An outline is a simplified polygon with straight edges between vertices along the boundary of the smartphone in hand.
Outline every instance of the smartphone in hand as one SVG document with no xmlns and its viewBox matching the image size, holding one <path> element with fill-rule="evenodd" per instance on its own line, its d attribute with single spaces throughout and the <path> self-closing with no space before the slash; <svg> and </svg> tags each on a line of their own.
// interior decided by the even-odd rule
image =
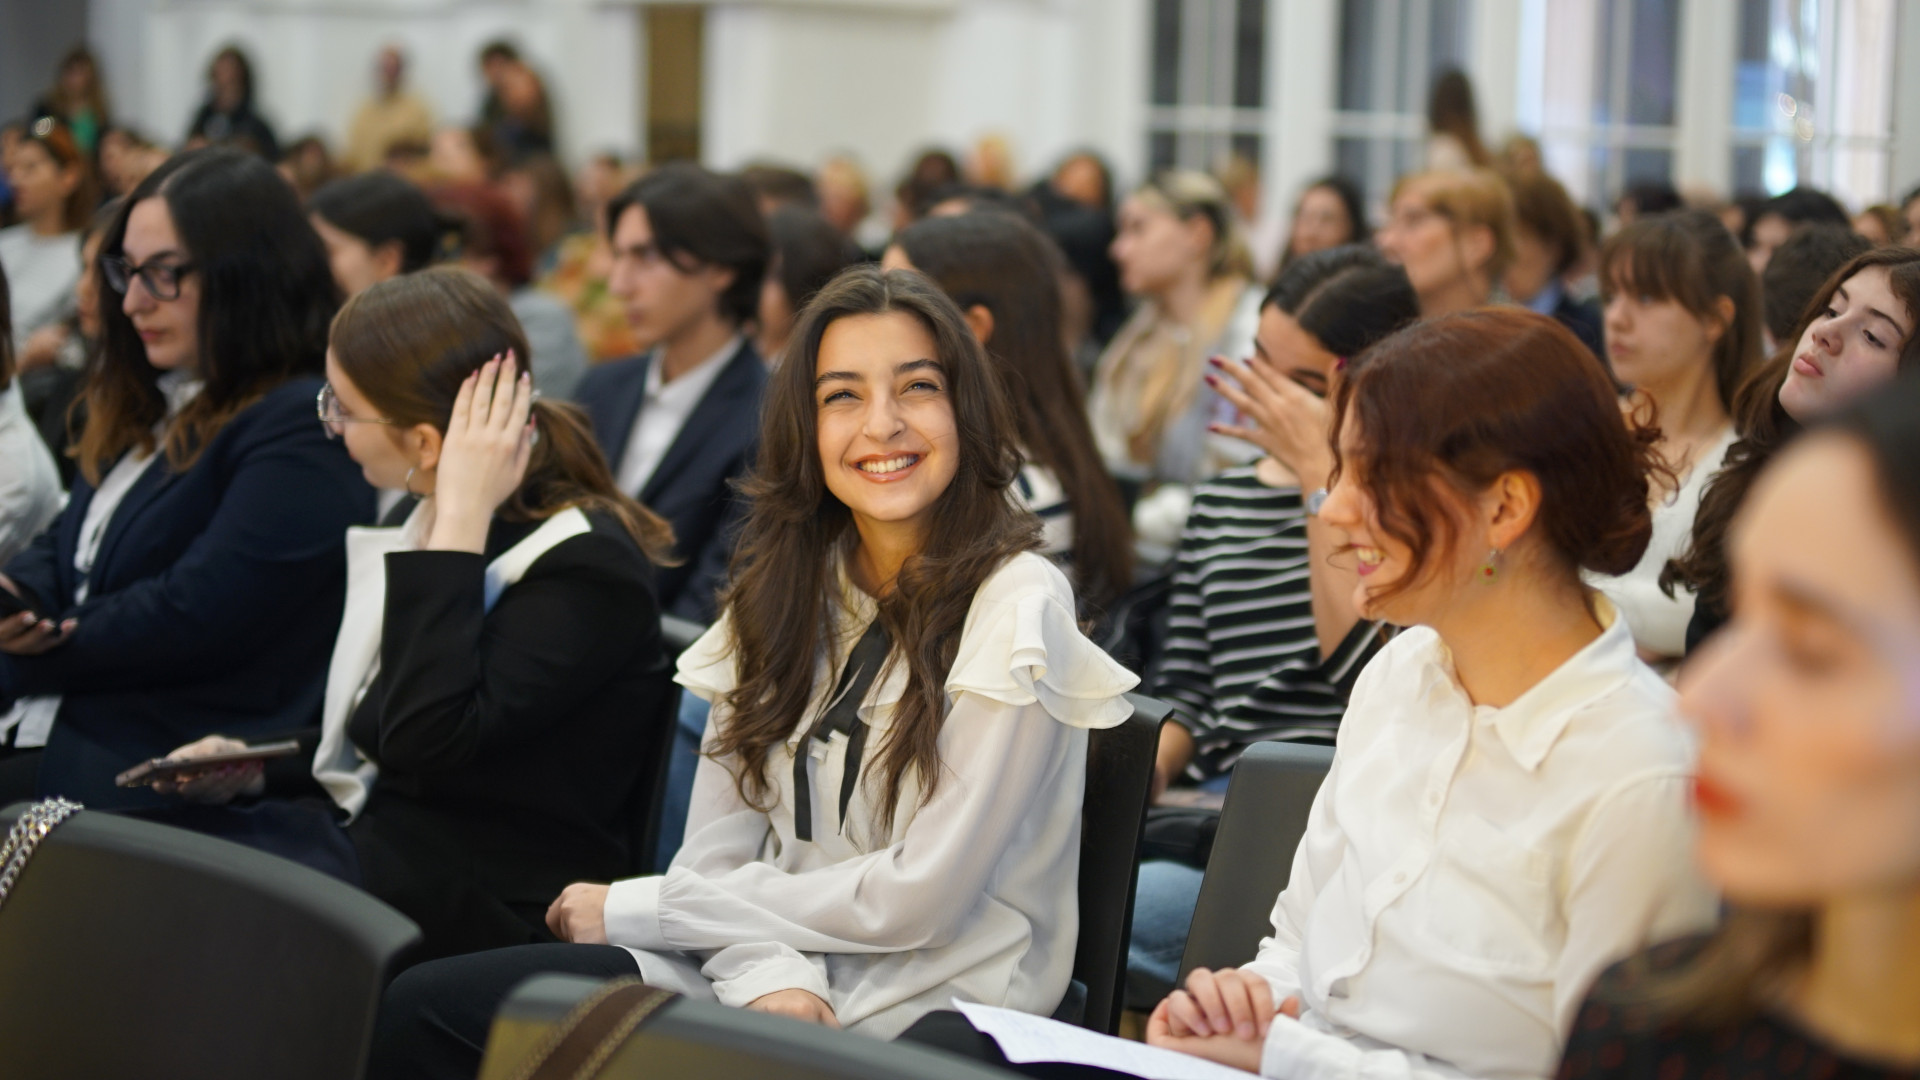
<svg viewBox="0 0 1920 1080">
<path fill-rule="evenodd" d="M 243 750 L 220 753 L 191 758 L 157 758 L 142 762 L 116 776 L 116 785 L 123 788 L 149 786 L 157 781 L 176 779 L 181 773 L 206 771 L 225 765 L 265 760 L 297 754 L 300 748 L 297 739 L 250 746 Z"/>
<path fill-rule="evenodd" d="M 0 619 L 8 619 L 15 618 L 24 613 L 33 613 L 31 609 L 22 598 L 4 587 L 0 587 Z"/>
</svg>

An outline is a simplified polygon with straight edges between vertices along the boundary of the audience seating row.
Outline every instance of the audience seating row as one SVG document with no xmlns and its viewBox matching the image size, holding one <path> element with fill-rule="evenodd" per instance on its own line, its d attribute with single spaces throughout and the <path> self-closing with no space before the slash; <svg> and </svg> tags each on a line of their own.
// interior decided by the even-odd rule
<svg viewBox="0 0 1920 1080">
<path fill-rule="evenodd" d="M 358 1074 L 383 984 L 396 959 L 420 937 L 413 924 L 372 897 L 316 872 L 240 845 L 113 814 L 81 812 L 49 834 L 0 912 L 0 1039 L 14 1080 L 81 1075 L 240 1077 L 329 1080 Z M 1109 1034 L 1118 1029 L 1139 848 L 1155 747 L 1168 705 L 1131 694 L 1134 716 L 1090 740 L 1079 888 L 1081 927 L 1070 992 L 1057 1017 Z M 1272 743 L 1254 747 L 1235 771 L 1182 967 L 1244 963 L 1265 933 L 1271 898 L 1282 889 L 1315 792 L 1331 759 L 1331 748 Z M 603 1076 L 668 1076 L 780 1075 L 805 1078 L 986 1077 L 996 1072 L 907 1045 L 889 1045 L 709 1003 L 678 1000 L 626 1047 Z M 592 981 L 554 976 L 529 981 L 502 1010 L 482 1079 L 509 1076 L 546 1030 L 592 990 Z M 3 812 L 9 823 L 26 809 L 18 804 Z"/>
</svg>

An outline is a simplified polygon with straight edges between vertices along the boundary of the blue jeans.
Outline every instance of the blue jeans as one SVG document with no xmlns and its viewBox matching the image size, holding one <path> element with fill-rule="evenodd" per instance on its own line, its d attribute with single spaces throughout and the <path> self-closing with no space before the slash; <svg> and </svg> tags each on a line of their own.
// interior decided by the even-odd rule
<svg viewBox="0 0 1920 1080">
<path fill-rule="evenodd" d="M 655 873 L 664 873 L 683 842 L 691 793 L 698 761 L 699 749 L 705 734 L 711 706 L 706 700 L 683 690 L 680 697 L 675 738 L 670 750 L 669 771 L 656 850 Z"/>
<path fill-rule="evenodd" d="M 1140 864 L 1127 965 L 1126 1008 L 1149 1010 L 1174 988 L 1203 878 L 1203 871 L 1171 860 L 1151 860 Z M 1231 775 L 1220 775 L 1200 785 L 1203 791 L 1225 792 Z"/>
<path fill-rule="evenodd" d="M 1139 869 L 1132 930 L 1127 959 L 1126 1008 L 1149 1010 L 1174 988 L 1203 877 L 1203 871 L 1169 859 L 1143 862 Z"/>
</svg>

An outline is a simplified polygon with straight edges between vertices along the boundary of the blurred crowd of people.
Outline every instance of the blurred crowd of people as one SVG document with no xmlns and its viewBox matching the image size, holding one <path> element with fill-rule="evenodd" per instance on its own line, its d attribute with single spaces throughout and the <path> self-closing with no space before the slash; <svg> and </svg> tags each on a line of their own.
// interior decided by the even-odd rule
<svg viewBox="0 0 1920 1080">
<path fill-rule="evenodd" d="M 1920 352 L 1920 193 L 1853 213 L 1825 192 L 1694 194 L 1637 183 L 1606 208 L 1579 206 L 1524 135 L 1487 146 L 1462 73 L 1436 80 L 1422 161 L 1374 208 L 1355 177 L 1322 176 L 1264 218 L 1256 163 L 1164 170 L 1130 185 L 1089 149 L 1024 176 L 1004 138 L 919 153 L 889 190 L 848 155 L 717 171 L 597 153 L 570 171 L 557 154 L 555 105 L 538 70 L 505 40 L 478 54 L 485 92 L 469 123 L 448 123 L 407 87 L 405 54 L 386 47 L 344 143 L 280 136 L 256 105 L 254 65 L 231 45 L 208 62 L 205 98 L 177 145 L 116 124 L 96 58 L 74 49 L 28 116 L 1 127 L 0 584 L 38 614 L 0 622 L 0 787 L 152 809 L 165 797 L 279 807 L 277 848 L 365 887 L 422 923 L 429 944 L 388 996 L 375 1075 L 471 1075 L 477 1036 L 503 989 L 534 970 L 622 974 L 858 1031 L 980 1049 L 937 1017 L 956 993 L 1048 1013 L 1064 991 L 1086 730 L 1121 723 L 1136 682 L 1174 706 L 1156 749 L 1152 798 L 1164 808 L 1216 806 L 1242 750 L 1261 740 L 1338 741 L 1339 753 L 1255 964 L 1175 981 L 1205 859 L 1141 866 L 1128 970 L 1152 1042 L 1276 1076 L 1355 1076 L 1363 1051 L 1392 1076 L 1539 1075 L 1572 1039 L 1565 1076 L 1614 1075 L 1602 1037 L 1658 1046 L 1668 1036 L 1610 1012 L 1604 986 L 1675 966 L 1727 977 L 1668 995 L 1698 1009 L 1753 1006 L 1739 977 L 1853 949 L 1871 934 L 1807 930 L 1890 877 L 1912 908 L 1912 830 L 1839 859 L 1828 879 L 1785 884 L 1762 855 L 1819 847 L 1778 820 L 1749 834 L 1713 774 L 1839 833 L 1913 809 L 1912 689 L 1915 386 L 1863 410 Z M 1809 701 L 1821 661 L 1761 656 L 1780 702 L 1727 673 L 1815 606 L 1867 612 L 1875 631 L 1826 629 L 1886 700 L 1834 695 L 1846 745 L 1824 759 L 1726 749 Z M 1786 929 L 1739 907 L 1715 938 L 1716 903 L 1689 850 L 1691 757 L 1665 676 L 1697 655 L 1691 716 L 1710 744 L 1693 805 L 1709 822 L 1706 875 L 1740 906 L 1788 893 L 1805 911 Z M 135 759 L 218 753 L 297 727 L 304 766 L 281 778 L 255 763 L 130 796 L 106 781 Z M 866 711 L 859 650 L 899 648 L 871 710 L 914 734 L 885 742 L 886 789 L 857 783 Z M 819 699 L 819 761 L 839 755 L 841 835 L 814 839 L 802 713 Z M 1817 550 L 1871 542 L 1896 587 L 1861 590 Z M 661 614 L 704 625 L 671 690 Z M 1842 773 L 1869 774 L 1890 717 L 1907 772 L 1849 790 Z M 630 826 L 666 776 L 657 867 Z M 1617 958 L 1685 934 L 1685 947 L 1589 985 Z M 1751 778 L 1821 770 L 1803 803 Z M 676 726 L 665 769 L 634 721 Z M 833 706 L 815 676 L 846 647 Z M 1858 527 L 1792 529 L 1827 512 Z"/>
</svg>

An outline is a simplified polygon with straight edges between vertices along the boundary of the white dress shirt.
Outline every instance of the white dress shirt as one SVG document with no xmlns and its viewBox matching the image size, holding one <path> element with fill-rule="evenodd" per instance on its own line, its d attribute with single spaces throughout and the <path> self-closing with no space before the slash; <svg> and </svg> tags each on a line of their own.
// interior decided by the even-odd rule
<svg viewBox="0 0 1920 1080">
<path fill-rule="evenodd" d="M 648 360 L 643 400 L 618 466 L 616 481 L 621 490 L 636 497 L 649 481 L 690 416 L 744 340 L 736 335 L 698 365 L 667 383 L 663 378 L 664 352 L 656 348 Z"/>
<path fill-rule="evenodd" d="M 1671 598 L 1659 587 L 1659 577 L 1669 561 L 1683 553 L 1690 545 L 1695 517 L 1706 485 L 1722 468 L 1726 455 L 1739 437 L 1730 424 L 1716 441 L 1706 447 L 1673 493 L 1653 506 L 1651 538 L 1640 562 L 1628 573 L 1614 577 L 1589 575 L 1588 584 L 1604 592 L 1622 613 L 1638 646 L 1660 656 L 1679 657 L 1686 652 L 1686 632 L 1695 610 L 1695 594 L 1690 590 L 1679 586 Z"/>
<path fill-rule="evenodd" d="M 1263 1049 L 1262 1074 L 1291 1080 L 1480 1077 L 1504 1080 L 1552 1076 L 1566 1032 L 1591 981 L 1604 967 L 1651 942 L 1712 926 L 1716 900 L 1693 866 L 1687 793 L 1692 747 L 1674 715 L 1674 692 L 1636 656 L 1627 626 L 1604 598 L 1593 597 L 1606 628 L 1602 635 L 1504 709 L 1474 705 L 1457 683 L 1448 650 L 1429 627 L 1401 633 L 1362 673 L 1339 731 L 1335 761 L 1313 805 L 1287 888 L 1273 910 L 1273 931 L 1248 969 L 1268 978 L 1276 1003 L 1297 993 L 1305 1007 L 1300 1021 L 1276 1016 Z"/>
<path fill-rule="evenodd" d="M 56 517 L 63 503 L 60 480 L 54 460 L 27 413 L 18 382 L 0 390 L 0 567 L 20 552 Z"/>
<path fill-rule="evenodd" d="M 823 998 L 847 1029 L 891 1039 L 927 1012 L 951 1007 L 955 998 L 1045 1014 L 1055 1009 L 1069 983 L 1078 930 L 1076 897 L 1087 729 L 1117 726 L 1131 713 L 1122 695 L 1138 681 L 1079 633 L 1071 589 L 1061 571 L 1040 555 L 1023 552 L 979 586 L 945 685 L 950 706 L 938 738 L 941 780 L 926 806 L 909 779 L 889 831 L 879 833 L 878 780 L 868 771 L 841 822 L 836 805 L 845 763 L 845 735 L 810 744 L 814 841 L 796 838 L 793 757 L 834 684 L 840 664 L 876 613 L 875 602 L 843 579 L 834 664 L 818 664 L 812 704 L 786 744 L 767 755 L 772 809 L 763 813 L 740 799 L 727 762 L 701 756 L 683 845 L 667 874 L 614 883 L 603 908 L 608 940 L 632 951 L 648 983 L 738 1006 L 778 990 L 799 988 Z M 737 683 L 726 615 L 680 658 L 678 682 L 715 705 L 706 748 L 730 716 L 719 697 Z M 865 760 L 877 762 L 907 671 L 897 653 L 858 711 L 871 730 Z"/>
</svg>

